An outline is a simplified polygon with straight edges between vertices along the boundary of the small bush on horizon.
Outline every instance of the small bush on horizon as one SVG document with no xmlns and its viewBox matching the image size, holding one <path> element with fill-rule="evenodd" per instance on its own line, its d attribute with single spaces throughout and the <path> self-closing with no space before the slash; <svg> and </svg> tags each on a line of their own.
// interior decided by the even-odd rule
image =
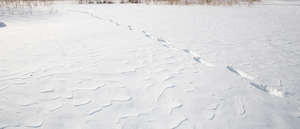
<svg viewBox="0 0 300 129">
<path fill-rule="evenodd" d="M 56 1 L 54 0 L 0 0 L 0 7 L 13 8 L 17 8 L 30 7 L 30 8 L 38 6 L 47 6 L 53 3 L 53 1 Z"/>
<path fill-rule="evenodd" d="M 188 5 L 192 4 L 209 5 L 234 5 L 242 3 L 246 3 L 249 5 L 254 3 L 255 2 L 262 1 L 260 0 L 78 0 L 79 4 L 110 4 L 114 3 L 127 4 L 125 3 L 132 4 L 139 4 L 143 3 L 148 4 L 159 4 L 176 5 Z"/>
<path fill-rule="evenodd" d="M 192 4 L 209 5 L 235 5 L 241 3 L 248 3 L 249 5 L 255 3 L 253 2 L 261 1 L 259 0 L 72 0 L 74 1 L 78 1 L 79 4 L 111 4 L 118 3 L 123 4 L 127 3 L 132 4 L 138 4 L 142 3 L 149 4 L 159 4 L 178 5 L 188 5 Z M 12 8 L 16 8 L 31 7 L 29 8 L 40 6 L 47 6 L 51 4 L 55 1 L 59 1 L 57 0 L 0 0 L 0 9 L 1 7 Z M 59 0 L 61 1 L 63 0 Z"/>
</svg>

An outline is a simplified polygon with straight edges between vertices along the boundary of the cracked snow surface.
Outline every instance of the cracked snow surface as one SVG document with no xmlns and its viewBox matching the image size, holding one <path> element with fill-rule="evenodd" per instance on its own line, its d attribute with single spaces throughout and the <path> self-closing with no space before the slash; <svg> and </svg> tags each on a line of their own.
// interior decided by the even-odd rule
<svg viewBox="0 0 300 129">
<path fill-rule="evenodd" d="M 49 13 L 34 13 L 30 15 L 14 16 L 0 15 L 1 24 L 0 35 L 0 129 L 27 129 L 31 128 L 44 129 L 196 129 L 296 129 L 300 127 L 300 90 L 298 86 L 300 82 L 300 47 L 298 43 L 300 39 L 300 15 L 298 6 L 261 5 L 229 7 L 193 6 L 157 6 L 135 5 L 82 5 L 62 4 L 51 7 L 56 11 Z"/>
</svg>

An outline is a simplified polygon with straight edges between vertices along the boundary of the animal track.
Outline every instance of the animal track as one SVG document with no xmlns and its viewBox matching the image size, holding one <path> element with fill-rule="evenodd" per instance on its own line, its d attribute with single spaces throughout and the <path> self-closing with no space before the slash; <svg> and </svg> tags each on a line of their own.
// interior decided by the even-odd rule
<svg viewBox="0 0 300 129">
<path fill-rule="evenodd" d="M 230 71 L 234 73 L 239 76 L 248 80 L 254 80 L 254 78 L 246 73 L 237 69 L 236 69 L 232 66 L 227 66 L 226 68 Z"/>
<path fill-rule="evenodd" d="M 213 64 L 206 61 L 200 58 L 200 56 L 197 56 L 199 55 L 187 49 L 183 49 L 183 51 L 191 55 L 192 55 L 193 59 L 197 62 L 205 65 L 209 67 L 213 67 L 214 66 Z M 170 45 L 170 43 L 166 40 L 162 38 L 157 38 L 156 40 L 161 43 L 162 46 L 167 48 L 171 48 L 177 50 L 181 50 L 175 47 Z M 144 30 L 141 31 L 145 36 L 146 37 L 150 39 L 155 39 L 153 35 L 148 32 Z M 111 19 L 108 19 L 109 22 L 112 23 L 118 24 L 119 27 L 120 24 L 116 22 L 115 22 Z M 129 25 L 127 26 L 130 31 L 133 30 L 131 25 Z M 91 13 L 89 13 L 85 12 L 85 13 L 89 14 L 93 14 Z M 94 15 L 90 15 L 94 17 L 96 16 Z M 78 10 L 77 12 L 79 12 Z"/>
<path fill-rule="evenodd" d="M 269 87 L 266 85 L 259 84 L 254 82 L 250 82 L 249 84 L 254 87 L 264 92 L 274 96 L 280 97 L 284 97 L 285 94 L 281 91 L 277 89 Z"/>
<path fill-rule="evenodd" d="M 238 107 L 237 106 L 238 110 L 238 114 L 243 117 L 247 116 L 246 115 L 246 110 L 244 97 L 238 97 L 236 100 L 237 105 Z"/>
<path fill-rule="evenodd" d="M 153 39 L 161 43 L 161 45 L 167 48 L 171 48 L 175 50 L 181 50 L 191 56 L 193 60 L 208 67 L 214 67 L 215 65 L 211 63 L 204 60 L 196 53 L 188 49 L 179 49 L 173 46 L 166 40 L 162 38 L 159 38 L 155 39 L 153 35 L 148 32 L 144 30 L 140 31 L 148 38 L 153 40 Z M 261 85 L 256 83 L 250 82 L 250 86 L 251 85 L 271 95 L 282 97 L 285 95 L 280 91 L 279 90 L 267 87 L 265 88 Z M 251 81 L 255 78 L 242 71 L 234 68 L 233 66 L 227 65 L 226 68 L 227 69 L 233 73 L 241 77 L 247 79 L 245 80 Z M 99 17 L 90 12 L 84 11 L 76 11 L 78 12 L 88 14 L 95 18 Z M 111 23 L 120 24 L 116 22 L 115 22 L 111 19 L 109 19 L 107 20 Z M 127 26 L 130 31 L 132 30 L 132 26 L 130 25 Z M 100 18 L 103 19 L 105 18 Z M 158 96 L 158 98 L 157 101 L 159 98 Z M 160 95 L 161 97 L 161 94 Z"/>
<path fill-rule="evenodd" d="M 231 72 L 247 80 L 248 82 L 249 80 L 249 84 L 254 87 L 270 95 L 276 96 L 279 97 L 284 97 L 285 93 L 284 93 L 281 91 L 277 89 L 269 87 L 266 85 L 260 84 L 254 81 L 254 77 L 253 77 L 246 73 L 237 69 L 232 66 L 227 66 L 226 68 Z"/>
<path fill-rule="evenodd" d="M 0 22 L 0 28 L 6 27 L 6 24 L 2 22 Z"/>
<path fill-rule="evenodd" d="M 133 31 L 133 27 L 130 25 L 128 25 L 128 29 L 131 31 Z"/>
<path fill-rule="evenodd" d="M 187 49 L 183 49 L 183 51 L 191 56 L 192 56 L 193 59 L 197 62 L 205 65 L 209 67 L 213 67 L 214 65 L 213 64 L 206 61 L 202 59 L 201 58 L 198 54 L 194 52 Z"/>
<path fill-rule="evenodd" d="M 143 35 L 144 33 L 146 37 L 152 39 L 153 37 L 150 33 L 146 31 L 142 31 Z"/>
</svg>

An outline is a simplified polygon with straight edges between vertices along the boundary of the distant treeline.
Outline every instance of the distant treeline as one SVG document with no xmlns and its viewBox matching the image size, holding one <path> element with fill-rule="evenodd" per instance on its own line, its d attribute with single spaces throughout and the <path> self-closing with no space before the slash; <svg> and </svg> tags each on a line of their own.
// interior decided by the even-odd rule
<svg viewBox="0 0 300 129">
<path fill-rule="evenodd" d="M 43 4 L 43 6 L 45 5 L 46 6 L 53 3 L 56 0 L 0 0 L 0 7 L 14 7 L 18 8 L 19 7 L 27 7 L 42 6 Z"/>
<path fill-rule="evenodd" d="M 199 4 L 216 5 L 232 5 L 242 3 L 246 3 L 251 4 L 254 2 L 259 1 L 261 0 L 78 0 L 79 2 L 79 4 L 105 4 L 122 3 L 120 4 L 128 3 L 132 3 L 137 4 L 141 3 L 152 4 L 169 4 L 173 5 L 178 4 L 180 5 L 181 4 L 187 5 L 192 4 Z"/>
<path fill-rule="evenodd" d="M 198 4 L 217 5 L 233 5 L 241 3 L 246 3 L 251 4 L 254 2 L 259 1 L 261 0 L 0 0 L 0 7 L 22 7 L 27 6 L 32 7 L 42 5 L 47 5 L 51 4 L 55 1 L 74 1 L 79 3 L 80 4 L 111 4 L 118 3 L 122 4 L 129 3 L 138 4 L 142 3 L 147 4 L 171 4 L 169 5 L 182 4 L 186 5 L 193 4 Z"/>
</svg>

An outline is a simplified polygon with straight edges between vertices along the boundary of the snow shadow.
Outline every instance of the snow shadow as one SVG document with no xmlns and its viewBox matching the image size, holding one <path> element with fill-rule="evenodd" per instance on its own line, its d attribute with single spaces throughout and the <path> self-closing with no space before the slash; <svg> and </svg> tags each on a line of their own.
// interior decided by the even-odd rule
<svg viewBox="0 0 300 129">
<path fill-rule="evenodd" d="M 6 27 L 6 24 L 2 22 L 0 22 L 0 28 Z"/>
</svg>

